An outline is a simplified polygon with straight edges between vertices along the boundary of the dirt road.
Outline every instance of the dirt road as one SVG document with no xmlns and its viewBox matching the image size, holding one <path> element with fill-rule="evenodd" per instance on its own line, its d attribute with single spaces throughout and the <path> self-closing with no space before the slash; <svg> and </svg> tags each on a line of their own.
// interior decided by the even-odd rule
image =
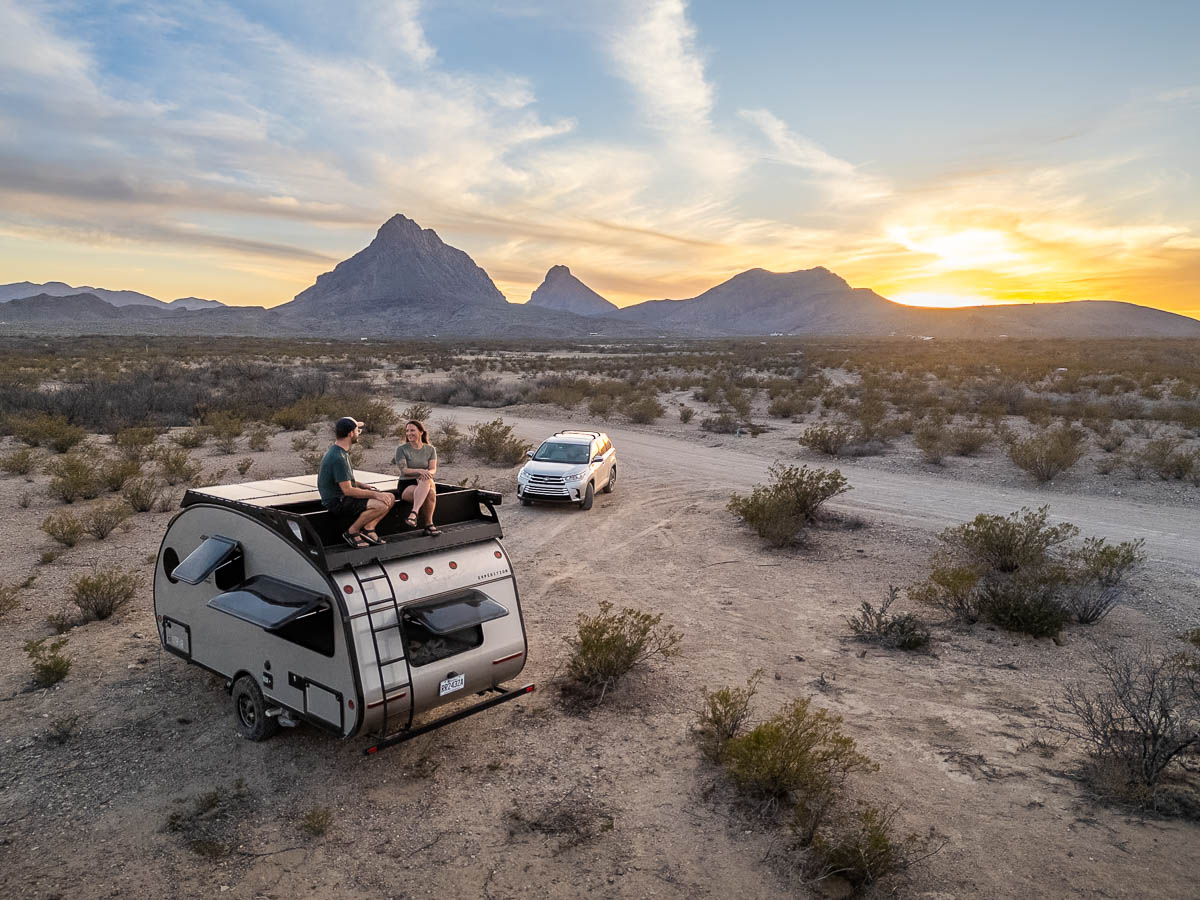
<svg viewBox="0 0 1200 900">
<path fill-rule="evenodd" d="M 829 505 L 834 509 L 932 532 L 969 520 L 979 513 L 1008 514 L 1022 507 L 1036 508 L 1049 503 L 1052 520 L 1074 522 L 1085 536 L 1101 536 L 1112 542 L 1144 538 L 1148 562 L 1165 563 L 1182 575 L 1200 576 L 1200 507 L 1151 505 L 1120 497 L 1102 498 L 1048 493 L 1034 485 L 1021 489 L 943 479 L 918 473 L 881 472 L 855 463 L 852 458 L 818 464 L 841 469 L 853 489 Z M 659 488 L 725 485 L 732 491 L 746 491 L 767 480 L 767 470 L 773 459 L 770 445 L 747 437 L 736 441 L 712 437 L 713 446 L 626 427 L 603 425 L 617 448 L 624 479 Z M 504 420 L 533 441 L 562 428 L 596 428 L 596 424 L 504 414 Z M 436 412 L 457 418 L 464 425 L 495 418 L 496 410 L 443 409 Z M 793 450 L 786 462 L 798 464 L 798 454 Z"/>
</svg>

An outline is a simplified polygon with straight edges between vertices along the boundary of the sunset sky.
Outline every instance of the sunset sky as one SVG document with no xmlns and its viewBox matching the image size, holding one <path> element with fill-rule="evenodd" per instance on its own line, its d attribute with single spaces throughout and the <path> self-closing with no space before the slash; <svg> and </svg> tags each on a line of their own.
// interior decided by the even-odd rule
<svg viewBox="0 0 1200 900">
<path fill-rule="evenodd" d="M 562 264 L 616 304 L 692 296 L 749 267 L 788 271 L 821 265 L 897 301 L 934 304 L 1090 299 L 1122 300 L 1200 316 L 1200 2 L 946 2 L 819 4 L 758 0 L 473 0 L 365 2 L 95 2 L 0 0 L 0 283 L 47 280 L 273 307 L 370 242 L 382 221 L 400 211 L 472 255 L 510 300 L 523 303 L 551 265 Z"/>
</svg>

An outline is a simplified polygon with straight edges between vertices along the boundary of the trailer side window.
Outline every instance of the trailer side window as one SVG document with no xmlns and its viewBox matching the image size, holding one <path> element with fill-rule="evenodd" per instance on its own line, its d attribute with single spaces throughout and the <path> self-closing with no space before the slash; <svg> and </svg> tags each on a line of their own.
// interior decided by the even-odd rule
<svg viewBox="0 0 1200 900">
<path fill-rule="evenodd" d="M 404 633 L 411 664 L 419 667 L 479 647 L 483 641 L 483 623 L 508 615 L 508 610 L 502 605 L 479 591 L 471 589 L 431 603 L 407 607 L 403 614 Z"/>
</svg>

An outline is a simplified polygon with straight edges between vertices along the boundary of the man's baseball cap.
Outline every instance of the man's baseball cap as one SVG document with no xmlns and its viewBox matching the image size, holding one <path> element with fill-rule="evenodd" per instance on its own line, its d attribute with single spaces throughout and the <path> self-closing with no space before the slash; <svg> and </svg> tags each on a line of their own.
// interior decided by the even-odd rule
<svg viewBox="0 0 1200 900">
<path fill-rule="evenodd" d="M 359 427 L 364 424 L 352 417 L 343 417 L 336 421 L 334 428 L 336 437 L 343 438 L 355 431 Z"/>
</svg>

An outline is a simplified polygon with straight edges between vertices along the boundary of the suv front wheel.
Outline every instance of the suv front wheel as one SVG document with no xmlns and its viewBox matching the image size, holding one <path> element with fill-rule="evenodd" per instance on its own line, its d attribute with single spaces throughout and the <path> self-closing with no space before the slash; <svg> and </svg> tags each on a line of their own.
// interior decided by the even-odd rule
<svg viewBox="0 0 1200 900">
<path fill-rule="evenodd" d="M 594 486 L 592 482 L 588 482 L 584 495 L 580 502 L 580 509 L 586 511 L 591 509 L 594 501 Z"/>
</svg>

